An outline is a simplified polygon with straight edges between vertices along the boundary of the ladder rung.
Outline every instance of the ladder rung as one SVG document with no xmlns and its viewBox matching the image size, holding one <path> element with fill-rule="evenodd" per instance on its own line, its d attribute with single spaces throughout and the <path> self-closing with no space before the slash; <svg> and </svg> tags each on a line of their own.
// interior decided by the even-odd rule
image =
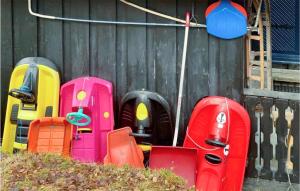
<svg viewBox="0 0 300 191">
<path fill-rule="evenodd" d="M 252 80 L 261 81 L 261 77 L 259 76 L 254 76 L 253 75 L 249 76 L 249 79 Z"/>
<path fill-rule="evenodd" d="M 261 40 L 260 36 L 252 35 L 250 35 L 249 38 L 251 40 L 255 40 L 260 41 Z"/>
<path fill-rule="evenodd" d="M 249 63 L 250 66 L 259 66 L 260 68 L 260 61 L 258 61 L 250 60 Z M 269 61 L 264 61 L 264 68 L 268 68 L 268 67 L 270 63 Z"/>
</svg>

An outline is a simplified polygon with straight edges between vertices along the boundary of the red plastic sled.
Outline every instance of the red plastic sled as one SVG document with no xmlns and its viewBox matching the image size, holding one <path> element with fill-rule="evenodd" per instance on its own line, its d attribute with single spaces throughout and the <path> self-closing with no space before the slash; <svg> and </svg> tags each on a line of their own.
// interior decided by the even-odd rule
<svg viewBox="0 0 300 191">
<path fill-rule="evenodd" d="M 208 97 L 201 100 L 194 109 L 188 126 L 184 143 L 184 147 L 194 148 L 198 148 L 198 160 L 196 188 L 197 190 L 210 191 L 212 190 L 217 191 L 238 191 L 242 190 L 247 155 L 250 135 L 250 120 L 247 112 L 241 105 L 234 101 L 224 97 L 215 97 Z"/>
<path fill-rule="evenodd" d="M 72 137 L 72 126 L 62 117 L 44 117 L 33 121 L 30 124 L 28 136 L 28 151 L 35 153 L 56 153 L 60 154 L 64 156 L 70 156 L 70 148 Z"/>
<path fill-rule="evenodd" d="M 149 167 L 152 169 L 159 169 L 163 168 L 165 169 L 169 169 L 175 173 L 176 175 L 180 176 L 186 180 L 187 182 L 187 187 L 189 188 L 195 185 L 196 176 L 197 154 L 197 150 L 195 149 L 179 147 L 163 146 L 152 146 L 149 159 Z"/>
</svg>

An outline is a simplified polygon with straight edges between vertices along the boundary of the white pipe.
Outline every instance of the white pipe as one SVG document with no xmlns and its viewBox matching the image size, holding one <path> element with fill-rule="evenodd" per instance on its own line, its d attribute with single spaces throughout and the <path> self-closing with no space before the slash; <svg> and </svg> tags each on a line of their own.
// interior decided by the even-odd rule
<svg viewBox="0 0 300 191">
<path fill-rule="evenodd" d="M 49 19 L 56 19 L 56 17 L 47 15 L 43 15 L 38 13 L 36 13 L 32 11 L 31 0 L 28 0 L 28 10 L 31 15 L 38 17 Z"/>
<path fill-rule="evenodd" d="M 31 0 L 28 0 L 28 10 L 30 14 L 39 18 L 49 19 L 54 20 L 71 21 L 76 22 L 95 23 L 102 24 L 106 24 L 125 25 L 144 26 L 152 26 L 171 27 L 185 27 L 185 24 L 166 23 L 154 23 L 136 22 L 132 22 L 114 21 L 97 20 L 81 19 L 71 18 L 63 17 L 59 17 L 37 13 L 32 11 L 32 7 Z M 196 26 L 194 27 L 201 28 L 206 27 L 205 25 L 203 26 Z"/>
<path fill-rule="evenodd" d="M 182 97 L 184 78 L 185 73 L 186 57 L 188 41 L 188 38 L 190 23 L 189 24 L 190 17 L 189 13 L 187 13 L 186 18 L 186 23 L 184 39 L 183 53 L 182 58 L 181 71 L 179 89 L 177 105 L 176 118 L 174 135 L 173 142 L 173 144 L 174 148 L 177 144 L 178 134 L 179 130 L 180 116 L 182 101 Z"/>
<path fill-rule="evenodd" d="M 185 27 L 185 24 L 165 23 L 153 23 L 137 22 L 133 22 L 113 21 L 98 20 L 82 19 L 70 18 L 64 17 L 60 17 L 49 15 L 42 14 L 35 12 L 32 11 L 31 0 L 28 0 L 28 10 L 30 14 L 31 15 L 40 18 L 55 20 L 67 21 L 78 22 L 92 23 L 103 24 L 123 25 L 142 26 L 151 26 L 170 27 Z M 206 28 L 206 25 L 204 24 L 193 24 L 189 27 L 196 28 Z M 256 28 L 251 26 L 246 28 L 249 30 L 253 30 L 258 29 Z"/>
</svg>

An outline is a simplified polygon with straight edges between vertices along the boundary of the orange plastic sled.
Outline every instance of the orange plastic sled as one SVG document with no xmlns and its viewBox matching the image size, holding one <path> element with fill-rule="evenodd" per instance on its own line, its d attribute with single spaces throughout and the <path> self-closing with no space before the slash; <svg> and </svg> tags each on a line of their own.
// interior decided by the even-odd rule
<svg viewBox="0 0 300 191">
<path fill-rule="evenodd" d="M 28 151 L 35 153 L 56 153 L 60 154 L 64 156 L 70 156 L 70 148 L 72 137 L 72 126 L 66 121 L 64 117 L 45 117 L 32 121 L 29 128 L 28 139 Z"/>
<path fill-rule="evenodd" d="M 104 164 L 114 164 L 117 166 L 129 165 L 133 167 L 140 168 L 144 168 L 143 162 L 144 158 L 143 153 L 141 149 L 137 144 L 134 137 L 130 135 L 132 131 L 130 127 L 125 127 L 120 129 L 109 132 L 107 136 L 107 154 L 105 158 L 104 159 Z"/>
</svg>

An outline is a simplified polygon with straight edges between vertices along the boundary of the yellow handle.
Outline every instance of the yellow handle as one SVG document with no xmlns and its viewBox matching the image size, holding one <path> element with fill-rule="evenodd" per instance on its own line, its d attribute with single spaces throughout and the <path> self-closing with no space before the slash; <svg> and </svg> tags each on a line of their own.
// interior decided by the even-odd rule
<svg viewBox="0 0 300 191">
<path fill-rule="evenodd" d="M 152 147 L 151 145 L 144 145 L 140 144 L 138 145 L 142 150 L 143 151 L 151 151 Z"/>
</svg>

